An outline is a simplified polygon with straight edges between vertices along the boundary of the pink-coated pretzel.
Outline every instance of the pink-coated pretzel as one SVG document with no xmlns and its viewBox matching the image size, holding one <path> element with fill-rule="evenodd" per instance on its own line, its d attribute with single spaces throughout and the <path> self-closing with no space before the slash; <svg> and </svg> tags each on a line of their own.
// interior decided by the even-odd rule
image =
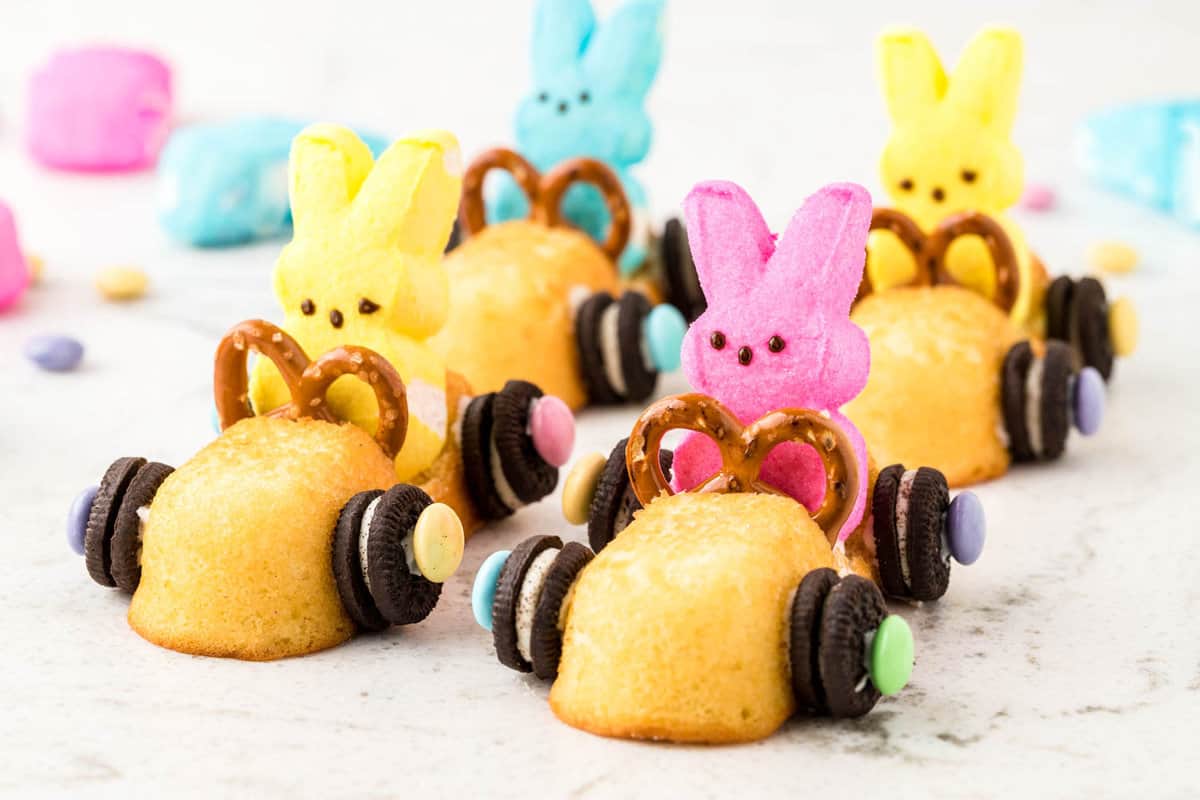
<svg viewBox="0 0 1200 800">
<path fill-rule="evenodd" d="M 817 451 L 823 463 L 826 479 L 825 493 L 820 505 L 810 516 L 831 539 L 836 536 L 849 516 L 859 492 L 858 463 L 851 442 L 842 430 L 822 414 L 808 409 L 783 409 L 770 412 L 746 427 L 720 402 L 706 395 L 692 393 L 663 398 L 647 408 L 637 420 L 626 447 L 626 462 L 632 486 L 640 502 L 646 506 L 660 495 L 673 493 L 661 466 L 659 454 L 663 437 L 672 430 L 691 430 L 711 438 L 720 451 L 722 465 L 719 471 L 690 490 L 696 492 L 754 492 L 783 494 L 780 490 L 761 480 L 759 475 L 763 462 L 774 447 L 785 442 L 809 444 Z"/>
<path fill-rule="evenodd" d="M 261 320 L 249 320 L 234 326 L 219 343 L 215 359 L 214 380 L 214 397 L 222 430 L 254 414 L 248 403 L 247 357 L 251 349 L 270 359 L 276 366 L 291 396 L 291 402 L 269 412 L 268 416 L 295 419 L 306 417 L 332 422 L 338 421 L 326 402 L 326 393 L 333 382 L 344 375 L 351 374 L 367 383 L 374 391 L 380 409 L 375 441 L 389 458 L 395 458 L 402 447 L 407 433 L 408 415 L 405 386 L 401 377 L 383 357 L 369 349 L 350 345 L 339 346 L 311 362 L 299 344 L 279 327 Z"/>
</svg>

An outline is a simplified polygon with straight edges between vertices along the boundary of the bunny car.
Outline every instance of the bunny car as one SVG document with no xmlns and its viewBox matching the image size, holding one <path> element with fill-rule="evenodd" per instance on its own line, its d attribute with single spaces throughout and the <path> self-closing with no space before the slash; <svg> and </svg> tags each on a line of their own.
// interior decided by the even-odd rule
<svg viewBox="0 0 1200 800">
<path fill-rule="evenodd" d="M 643 292 L 630 286 L 623 291 L 613 259 L 623 248 L 629 228 L 630 212 L 617 177 L 598 160 L 580 158 L 565 161 L 544 176 L 514 151 L 497 149 L 482 154 L 465 172 L 459 227 L 467 238 L 444 258 L 451 294 L 449 319 L 432 341 L 432 346 L 479 390 L 492 390 L 515 378 L 532 381 L 576 409 L 588 405 L 647 400 L 660 374 L 678 367 L 679 346 L 686 324 L 677 309 L 663 302 L 654 307 Z M 583 232 L 561 224 L 560 200 L 582 181 L 596 187 L 610 207 L 613 223 L 600 246 Z M 487 225 L 482 195 L 484 179 L 491 169 L 503 169 L 513 176 L 531 200 L 532 218 Z"/>
<path fill-rule="evenodd" d="M 809 408 L 849 443 L 857 473 L 836 484 L 822 467 L 820 447 L 794 442 L 781 443 L 761 464 L 762 480 L 814 512 L 832 490 L 849 503 L 843 526 L 833 532 L 838 552 L 861 574 L 876 577 L 887 595 L 924 601 L 940 599 L 948 589 L 951 557 L 963 564 L 973 563 L 982 551 L 985 522 L 981 502 L 969 491 L 950 499 L 946 478 L 928 466 L 910 469 L 897 462 L 875 473 L 862 435 L 841 411 L 867 384 L 872 359 L 866 335 L 848 316 L 861 279 L 871 208 L 868 192 L 855 184 L 831 184 L 809 197 L 777 240 L 751 198 L 735 183 L 711 182 L 696 185 L 683 204 L 708 308 L 689 328 L 683 344 L 683 369 L 694 389 L 719 400 L 744 425 L 779 408 Z M 562 501 L 568 522 L 588 525 L 589 540 L 596 552 L 618 540 L 642 505 L 633 489 L 625 455 L 637 442 L 619 442 L 607 459 L 598 455 L 578 461 L 566 483 Z M 677 492 L 705 485 L 723 464 L 711 437 L 702 431 L 689 435 L 673 453 L 663 450 L 661 469 L 672 472 Z"/>
<path fill-rule="evenodd" d="M 889 616 L 880 589 L 830 544 L 851 520 L 861 496 L 859 478 L 865 469 L 845 428 L 821 412 L 792 408 L 773 411 L 745 427 L 731 409 L 702 394 L 665 397 L 643 412 L 627 441 L 626 464 L 637 498 L 646 506 L 619 536 L 595 556 L 585 545 L 539 535 L 487 558 L 476 575 L 471 600 L 478 624 L 491 632 L 498 659 L 508 667 L 554 681 L 549 698 L 554 713 L 567 724 L 604 736 L 712 743 L 751 741 L 768 736 L 798 710 L 847 718 L 867 713 L 883 694 L 894 694 L 906 684 L 914 662 L 911 632 L 901 617 Z M 719 469 L 688 493 L 674 494 L 661 466 L 661 439 L 676 428 L 708 437 L 719 452 Z M 811 512 L 765 479 L 764 464 L 779 448 L 796 444 L 810 448 L 828 480 L 818 508 Z M 912 517 L 913 535 L 925 535 L 932 519 Z"/>
<path fill-rule="evenodd" d="M 292 226 L 287 177 L 288 154 L 292 141 L 306 125 L 290 120 L 266 117 L 248 117 L 221 123 L 189 125 L 172 133 L 160 157 L 157 172 L 159 188 L 159 221 L 173 240 L 196 247 L 231 246 L 288 234 Z M 377 157 L 386 149 L 387 141 L 369 135 L 364 139 Z"/>
<path fill-rule="evenodd" d="M 921 32 L 904 28 L 881 35 L 877 48 L 881 79 L 894 129 L 880 161 L 882 180 L 895 205 L 888 224 L 876 225 L 869 242 L 868 274 L 877 290 L 919 282 L 928 270 L 918 262 L 925 257 L 905 231 L 932 233 L 939 224 L 979 216 L 991 217 L 993 238 L 1004 238 L 1015 259 L 1016 279 L 1007 281 L 998 276 L 988 243 L 969 231 L 954 239 L 943 259 L 943 281 L 952 280 L 995 300 L 1009 312 L 1014 322 L 1031 335 L 1060 339 L 1073 347 L 1080 366 L 1094 366 L 1107 381 L 1112 369 L 1113 351 L 1128 353 L 1134 347 L 1136 322 L 1131 303 L 1123 299 L 1110 305 L 1100 284 L 1092 279 L 1085 287 L 1064 276 L 1051 285 L 1043 264 L 1028 247 L 1019 228 L 1003 214 L 1019 200 L 1023 183 L 1023 159 L 1010 137 L 1016 113 L 1023 49 L 1018 32 L 1005 28 L 987 28 L 969 43 L 951 78 L 947 76 L 930 42 Z M 1019 288 L 1015 297 L 997 296 L 1003 284 Z"/>
<path fill-rule="evenodd" d="M 310 363 L 303 349 L 286 333 L 267 322 L 249 321 L 235 326 L 221 341 L 216 354 L 214 390 L 224 432 L 179 469 L 140 458 L 122 458 L 113 463 L 100 483 L 80 493 L 69 514 L 68 539 L 96 582 L 132 593 L 129 624 L 148 641 L 186 653 L 261 661 L 301 655 L 338 645 L 358 630 L 374 631 L 422 621 L 438 602 L 442 583 L 456 570 L 462 555 L 465 532 L 456 514 L 415 485 L 395 484 L 393 459 L 403 443 L 409 419 L 404 382 L 387 361 L 365 347 L 339 346 Z M 345 376 L 363 382 L 378 400 L 380 421 L 373 438 L 356 426 L 338 423 L 325 398 L 330 387 Z M 287 384 L 291 400 L 267 416 L 253 416 L 247 402 L 247 357 L 252 350 L 276 364 Z"/>
<path fill-rule="evenodd" d="M 1071 346 L 1057 339 L 1028 341 L 1009 313 L 1013 301 L 1022 294 L 1015 253 L 1000 224 L 981 214 L 959 214 L 942 221 L 928 237 L 908 218 L 886 209 L 875 209 L 872 227 L 888 226 L 919 256 L 916 284 L 875 293 L 866 273 L 850 318 L 869 336 L 874 364 L 864 390 L 846 406 L 845 413 L 861 427 L 882 458 L 930 464 L 943 472 L 951 486 L 965 486 L 1005 474 L 1011 461 L 1050 461 L 1062 457 L 1072 425 L 1085 435 L 1097 433 L 1103 417 L 1105 399 L 1103 374 L 1093 366 L 1080 366 Z M 945 262 L 947 252 L 965 235 L 984 241 L 999 281 L 991 300 L 956 283 Z M 1103 313 L 1081 313 L 1103 306 L 1103 288 L 1093 278 L 1083 278 L 1075 287 L 1076 306 L 1069 315 L 1076 330 L 1071 340 L 1085 352 L 1097 353 L 1106 343 Z M 1060 297 L 1061 277 L 1051 286 L 1050 299 Z"/>
<path fill-rule="evenodd" d="M 515 120 L 516 148 L 543 172 L 568 159 L 584 156 L 601 161 L 616 173 L 632 208 L 631 234 L 617 261 L 626 276 L 643 267 L 657 278 L 665 297 L 690 320 L 696 315 L 695 305 L 701 301 L 684 229 L 677 219 L 668 221 L 660 237 L 651 236 L 646 191 L 631 170 L 647 156 L 652 142 L 652 124 L 644 103 L 661 63 L 663 0 L 630 0 L 601 24 L 596 19 L 590 0 L 539 0 L 534 13 L 532 40 L 533 87 L 520 103 Z M 603 195 L 590 185 L 571 186 L 563 199 L 563 217 L 598 241 L 603 239 L 612 221 Z M 529 202 L 517 181 L 499 180 L 489 195 L 488 216 L 497 222 L 525 218 L 530 214 Z"/>
<path fill-rule="evenodd" d="M 570 454 L 574 433 L 572 414 L 558 398 L 547 396 L 534 384 L 514 380 L 497 386 L 497 391 L 471 397 L 471 388 L 434 347 L 431 338 L 451 316 L 447 278 L 441 260 L 461 191 L 461 158 L 455 137 L 445 132 L 427 132 L 396 141 L 375 163 L 368 147 L 347 128 L 314 124 L 297 137 L 290 152 L 291 202 L 295 225 L 294 240 L 283 249 L 274 272 L 274 291 L 284 310 L 286 330 L 310 351 L 325 351 L 346 343 L 368 347 L 388 359 L 405 380 L 411 417 L 406 441 L 395 460 L 396 480 L 433 485 L 433 494 L 453 507 L 471 532 L 486 520 L 502 518 L 554 491 L 560 466 Z M 356 382 L 341 381 L 330 387 L 328 401 L 335 414 L 373 433 L 379 424 L 378 408 L 369 389 Z M 273 363 L 262 358 L 254 366 L 250 389 L 252 406 L 262 414 L 288 403 L 287 382 Z"/>
</svg>

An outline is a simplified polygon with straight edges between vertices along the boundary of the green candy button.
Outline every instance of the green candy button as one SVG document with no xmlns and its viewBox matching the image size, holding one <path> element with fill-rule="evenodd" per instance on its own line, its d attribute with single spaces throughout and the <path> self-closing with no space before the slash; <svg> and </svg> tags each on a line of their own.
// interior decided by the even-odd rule
<svg viewBox="0 0 1200 800">
<path fill-rule="evenodd" d="M 889 615 L 880 624 L 872 641 L 869 662 L 870 680 L 882 695 L 892 695 L 900 691 L 907 683 L 911 675 L 914 659 L 914 643 L 911 630 L 904 618 L 897 615 Z"/>
</svg>

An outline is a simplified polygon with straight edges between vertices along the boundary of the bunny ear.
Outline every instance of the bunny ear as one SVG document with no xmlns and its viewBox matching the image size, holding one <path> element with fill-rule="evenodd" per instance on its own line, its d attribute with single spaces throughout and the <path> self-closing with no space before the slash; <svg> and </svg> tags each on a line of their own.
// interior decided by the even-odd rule
<svg viewBox="0 0 1200 800">
<path fill-rule="evenodd" d="M 692 189 L 683 203 L 690 248 L 704 295 L 714 305 L 730 297 L 742 295 L 761 277 L 774 249 L 774 239 L 755 203 L 741 187 L 730 182 L 714 181 L 699 184 Z"/>
<path fill-rule="evenodd" d="M 793 217 L 781 239 L 769 268 L 772 277 L 792 287 L 804 287 L 803 295 L 825 298 L 821 305 L 848 313 L 861 281 L 872 210 L 872 200 L 866 189 L 854 183 L 836 183 L 824 187 L 809 197 Z"/>
<path fill-rule="evenodd" d="M 1011 132 L 1016 113 L 1022 68 L 1023 52 L 1022 42 L 1018 32 L 1009 28 L 987 28 L 980 32 L 968 45 L 955 68 L 947 95 L 947 101 L 968 112 L 988 127 L 1005 135 Z"/>
<path fill-rule="evenodd" d="M 589 0 L 540 0 L 535 8 L 532 41 L 532 60 L 535 81 L 548 81 L 560 74 L 565 67 L 572 67 L 577 63 L 584 51 L 595 27 L 595 17 Z"/>
<path fill-rule="evenodd" d="M 374 241 L 398 244 L 405 252 L 440 255 L 448 241 L 460 197 L 463 171 L 461 153 L 457 139 L 446 131 L 424 131 L 398 140 L 385 151 L 364 183 L 354 206 L 355 220 L 363 236 Z"/>
<path fill-rule="evenodd" d="M 369 149 L 350 129 L 330 124 L 315 124 L 304 129 L 293 141 L 290 152 L 289 173 L 289 191 L 295 230 L 299 232 L 312 225 L 320 225 L 325 220 L 349 206 L 372 167 L 373 159 Z"/>
<path fill-rule="evenodd" d="M 602 24 L 587 47 L 582 63 L 594 86 L 605 94 L 629 99 L 640 103 L 650 89 L 659 68 L 662 52 L 662 19 L 665 0 L 630 0 Z"/>
<path fill-rule="evenodd" d="M 879 37 L 876 48 L 879 77 L 890 117 L 894 123 L 900 124 L 923 116 L 939 103 L 946 91 L 947 78 L 936 52 L 926 36 L 920 31 L 905 28 L 887 31 Z"/>
</svg>

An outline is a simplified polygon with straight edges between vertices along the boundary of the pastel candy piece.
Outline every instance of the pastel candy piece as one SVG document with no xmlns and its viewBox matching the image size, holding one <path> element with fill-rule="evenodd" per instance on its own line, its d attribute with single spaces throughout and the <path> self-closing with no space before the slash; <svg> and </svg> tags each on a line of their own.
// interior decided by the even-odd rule
<svg viewBox="0 0 1200 800">
<path fill-rule="evenodd" d="M 67 515 L 67 542 L 72 551 L 81 556 L 85 553 L 84 545 L 87 523 L 91 510 L 99 490 L 99 486 L 94 485 L 88 487 L 79 493 L 73 500 Z"/>
<path fill-rule="evenodd" d="M 1170 214 L 1186 225 L 1200 228 L 1200 100 L 1188 99 L 1162 102 L 1141 102 L 1107 109 L 1088 118 L 1079 129 L 1077 153 L 1081 168 L 1098 184 L 1142 205 Z"/>
<path fill-rule="evenodd" d="M 1137 251 L 1125 243 L 1113 241 L 1102 241 L 1089 246 L 1087 253 L 1087 259 L 1093 268 L 1105 273 L 1126 273 L 1132 271 L 1136 266 L 1139 259 Z"/>
<path fill-rule="evenodd" d="M 897 615 L 888 615 L 880 624 L 873 637 L 869 657 L 869 670 L 871 681 L 882 695 L 892 695 L 898 693 L 907 683 L 911 676 L 914 660 L 914 644 L 911 630 L 904 618 Z"/>
<path fill-rule="evenodd" d="M 574 417 L 568 406 L 560 399 L 554 396 L 542 396 L 533 401 L 529 422 L 531 438 L 538 453 L 547 463 L 556 468 L 565 464 L 570 457 L 574 445 L 575 431 Z"/>
<path fill-rule="evenodd" d="M 562 508 L 565 519 L 572 525 L 581 525 L 587 523 L 589 518 L 589 510 L 601 475 L 608 460 L 601 454 L 593 452 L 586 455 L 575 464 L 565 480 L 562 497 Z"/>
<path fill-rule="evenodd" d="M 946 522 L 948 544 L 952 557 L 961 564 L 969 565 L 977 561 L 982 552 L 986 537 L 986 517 L 982 503 L 974 492 L 965 491 L 958 494 L 950 503 Z"/>
<path fill-rule="evenodd" d="M 1056 204 L 1057 199 L 1054 190 L 1047 185 L 1034 183 L 1026 184 L 1021 200 L 1021 206 L 1027 210 L 1038 211 L 1044 211 L 1052 209 Z"/>
<path fill-rule="evenodd" d="M 145 272 L 137 267 L 127 266 L 113 266 L 101 269 L 95 276 L 95 286 L 102 296 L 106 299 L 114 301 L 125 301 L 139 298 L 145 293 L 149 280 Z"/>
<path fill-rule="evenodd" d="M 169 66 L 151 53 L 116 47 L 99 47 L 58 51 L 31 79 L 28 94 L 27 143 L 31 156 L 46 166 L 73 171 L 127 171 L 152 166 L 168 134 L 172 112 L 172 81 Z"/>
<path fill-rule="evenodd" d="M 1139 336 L 1139 323 L 1136 309 L 1130 298 L 1122 297 L 1111 304 L 1109 308 L 1109 332 L 1112 345 L 1116 355 L 1123 357 L 1131 355 L 1136 349 Z"/>
<path fill-rule="evenodd" d="M 26 342 L 24 349 L 25 356 L 42 369 L 59 372 L 72 370 L 79 364 L 83 354 L 83 347 L 80 342 L 70 337 L 56 335 L 35 336 Z"/>
<path fill-rule="evenodd" d="M 687 323 L 681 312 L 670 304 L 661 304 L 652 309 L 644 322 L 644 338 L 653 364 L 659 372 L 671 372 L 679 368 L 682 343 L 687 330 Z"/>
<path fill-rule="evenodd" d="M 412 541 L 414 560 L 423 576 L 434 583 L 443 583 L 456 571 L 462 560 L 465 539 L 463 526 L 457 514 L 445 503 L 433 503 L 422 511 L 414 528 Z"/>
<path fill-rule="evenodd" d="M 484 630 L 491 631 L 493 624 L 493 604 L 500 574 L 511 553 L 508 549 L 492 553 L 480 567 L 473 582 L 471 599 L 473 613 L 476 621 Z"/>
<path fill-rule="evenodd" d="M 158 165 L 158 207 L 160 224 L 172 239 L 191 246 L 228 246 L 287 235 L 293 226 L 288 191 L 288 161 L 292 140 L 306 127 L 306 123 L 286 119 L 254 116 L 213 124 L 190 125 L 175 131 L 167 142 Z M 361 137 L 376 157 L 387 148 L 387 139 L 367 134 Z"/>
<path fill-rule="evenodd" d="M 31 271 L 20 245 L 14 216 L 10 208 L 0 200 L 0 312 L 10 307 L 18 301 L 30 283 Z"/>
<path fill-rule="evenodd" d="M 1073 415 L 1075 427 L 1085 436 L 1090 436 L 1099 431 L 1103 419 L 1106 401 L 1104 380 L 1099 372 L 1093 367 L 1083 367 L 1075 379 L 1073 397 Z"/>
</svg>

